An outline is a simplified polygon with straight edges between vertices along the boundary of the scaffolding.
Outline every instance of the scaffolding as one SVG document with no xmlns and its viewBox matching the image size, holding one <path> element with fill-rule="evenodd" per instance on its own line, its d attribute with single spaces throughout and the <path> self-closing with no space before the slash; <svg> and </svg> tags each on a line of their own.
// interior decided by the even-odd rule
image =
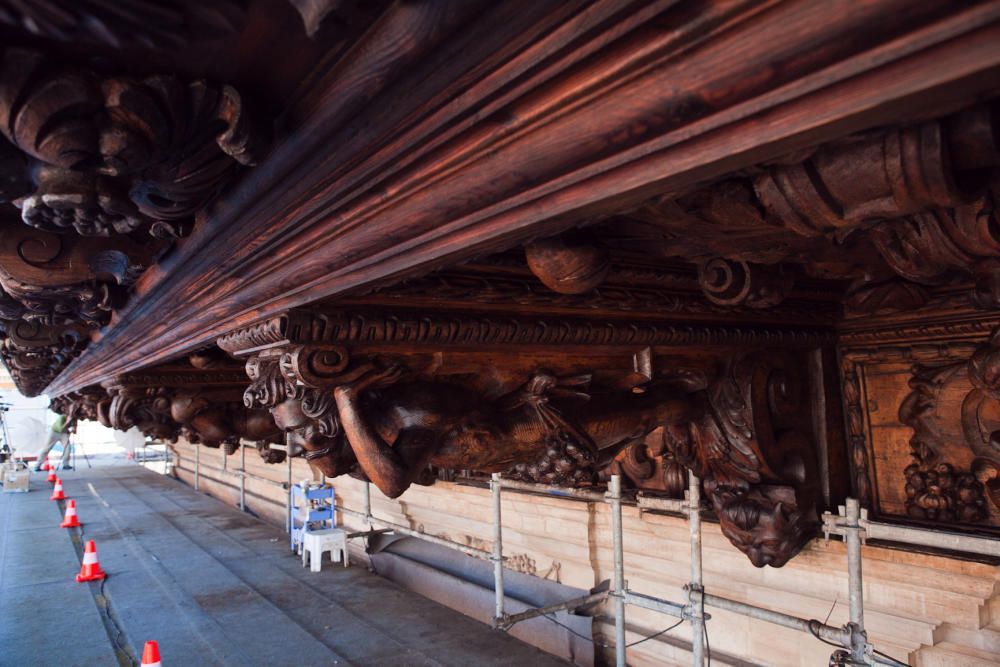
<svg viewBox="0 0 1000 667">
<path fill-rule="evenodd" d="M 692 664 L 697 667 L 705 664 L 708 642 L 706 607 L 719 609 L 806 633 L 837 647 L 830 660 L 830 665 L 904 665 L 877 650 L 868 641 L 864 620 L 861 546 L 867 538 L 892 540 L 918 546 L 949 549 L 1000 557 L 1000 541 L 971 535 L 923 530 L 869 521 L 856 499 L 849 498 L 836 515 L 825 513 L 823 519 L 825 538 L 835 534 L 844 538 L 848 554 L 849 622 L 842 626 L 832 626 L 814 619 L 802 618 L 705 592 L 702 579 L 702 554 L 700 480 L 689 472 L 689 486 L 685 499 L 638 497 L 639 508 L 681 513 L 686 516 L 689 527 L 691 554 L 690 582 L 684 587 L 686 599 L 683 603 L 663 599 L 630 590 L 624 577 L 624 537 L 623 533 L 621 479 L 618 475 L 611 476 L 606 493 L 546 486 L 505 479 L 494 473 L 490 481 L 493 541 L 491 550 L 480 549 L 408 528 L 372 515 L 370 483 L 364 484 L 363 511 L 338 506 L 337 511 L 364 519 L 368 530 L 351 533 L 351 537 L 367 536 L 373 533 L 395 532 L 431 542 L 493 563 L 495 602 L 493 627 L 505 632 L 519 622 L 565 610 L 576 611 L 611 599 L 614 610 L 616 666 L 626 666 L 626 609 L 629 605 L 661 613 L 692 624 Z M 614 563 L 612 589 L 513 614 L 505 612 L 501 500 L 503 489 L 531 492 L 610 505 Z"/>
<path fill-rule="evenodd" d="M 624 542 L 620 475 L 611 475 L 606 493 L 548 486 L 506 479 L 496 472 L 490 479 L 493 543 L 488 551 L 403 526 L 372 515 L 370 481 L 363 485 L 363 511 L 336 505 L 336 511 L 363 519 L 367 529 L 349 534 L 350 539 L 391 532 L 423 540 L 493 563 L 495 602 L 493 627 L 505 632 L 520 622 L 565 610 L 576 611 L 611 599 L 614 611 L 616 666 L 626 666 L 626 608 L 630 605 L 670 616 L 691 624 L 692 665 L 700 667 L 705 663 L 708 636 L 706 607 L 728 611 L 809 634 L 839 648 L 831 657 L 830 665 L 898 665 L 903 664 L 879 652 L 869 643 L 865 629 L 862 574 L 862 544 L 869 538 L 996 557 L 1000 557 L 1000 541 L 967 534 L 922 529 L 870 521 L 857 500 L 849 497 L 836 515 L 827 512 L 822 516 L 824 536 L 841 535 L 847 547 L 849 602 L 849 622 L 839 628 L 813 619 L 806 619 L 708 593 L 703 586 L 700 480 L 690 472 L 686 499 L 671 499 L 638 495 L 637 504 L 640 509 L 666 511 L 686 515 L 690 538 L 690 580 L 684 588 L 686 600 L 682 603 L 658 598 L 628 589 L 624 574 Z M 614 572 L 611 589 L 512 614 L 505 612 L 502 507 L 502 489 L 529 492 L 610 505 Z M 198 488 L 201 467 L 240 477 L 240 506 L 245 507 L 244 478 L 257 476 L 247 473 L 244 458 L 239 471 L 230 471 L 224 460 L 222 468 L 202 465 L 197 447 L 193 474 Z M 292 459 L 287 457 L 287 482 L 259 479 L 289 489 L 292 482 Z"/>
</svg>

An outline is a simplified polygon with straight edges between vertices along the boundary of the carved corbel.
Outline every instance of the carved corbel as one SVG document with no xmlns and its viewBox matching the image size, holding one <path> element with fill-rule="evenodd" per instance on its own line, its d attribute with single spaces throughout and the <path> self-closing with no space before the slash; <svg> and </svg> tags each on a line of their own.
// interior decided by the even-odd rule
<svg viewBox="0 0 1000 667">
<path fill-rule="evenodd" d="M 99 421 L 99 416 L 103 404 L 105 410 L 110 398 L 106 390 L 98 386 L 93 386 L 82 390 L 61 396 L 51 398 L 49 409 L 56 413 L 61 414 L 71 419 L 80 420 Z"/>
<path fill-rule="evenodd" d="M 918 125 L 877 130 L 824 145 L 806 154 L 793 155 L 677 198 L 661 197 L 595 228 L 606 242 L 629 251 L 680 258 L 700 264 L 699 281 L 707 297 L 719 305 L 773 306 L 790 286 L 790 273 L 781 264 L 797 264 L 812 278 L 853 281 L 844 305 L 854 314 L 918 307 L 929 300 L 924 286 L 939 286 L 961 279 L 974 282 L 973 303 L 985 309 L 1000 305 L 1000 237 L 997 233 L 997 170 L 1000 165 L 998 106 L 982 105 Z"/>
<path fill-rule="evenodd" d="M 757 566 L 781 567 L 813 537 L 818 524 L 819 479 L 814 445 L 808 434 L 808 414 L 800 366 L 784 355 L 759 353 L 734 358 L 700 396 L 704 407 L 696 420 L 667 426 L 664 435 L 667 447 L 678 461 L 695 471 L 728 539 Z"/>
<path fill-rule="evenodd" d="M 25 223 L 47 231 L 103 236 L 146 228 L 155 236 L 169 238 L 184 234 L 192 223 L 194 214 L 216 196 L 242 165 L 254 165 L 261 154 L 263 133 L 246 111 L 241 97 L 233 88 L 198 81 L 186 83 L 172 76 L 153 76 L 143 79 L 102 77 L 93 72 L 53 64 L 37 52 L 11 48 L 0 52 L 0 131 L 33 162 L 34 191 L 18 200 Z"/>
<path fill-rule="evenodd" d="M 246 408 L 242 403 L 230 400 L 209 390 L 175 390 L 170 393 L 170 418 L 180 425 L 189 442 L 215 447 L 226 444 L 228 453 L 232 453 L 241 440 L 248 440 L 260 443 L 259 447 L 265 447 L 267 442 L 281 442 L 283 436 L 266 410 Z"/>
<path fill-rule="evenodd" d="M 340 371 L 347 367 L 349 357 L 345 349 L 334 346 L 305 346 L 299 345 L 281 349 L 273 349 L 249 357 L 246 362 L 246 372 L 251 382 L 244 394 L 244 405 L 251 410 L 268 409 L 278 428 L 286 434 L 287 452 L 293 456 L 304 456 L 312 466 L 324 474 L 332 476 L 344 471 L 345 461 L 350 458 L 349 448 L 345 447 L 332 395 L 332 389 Z"/>
<path fill-rule="evenodd" d="M 0 224 L 0 285 L 7 294 L 25 308 L 17 317 L 53 326 L 80 322 L 94 327 L 106 324 L 112 310 L 124 297 L 127 290 L 163 247 L 159 242 L 139 244 L 126 237 L 103 241 L 49 233 L 33 229 L 9 219 Z"/>
<path fill-rule="evenodd" d="M 1000 164 L 993 109 L 984 106 L 965 111 L 948 118 L 860 137 L 822 148 L 801 162 L 768 167 L 754 181 L 754 189 L 763 207 L 776 222 L 805 236 L 819 236 L 853 228 L 867 221 L 899 218 L 937 208 L 948 208 L 970 203 L 981 194 L 988 170 Z"/>
<path fill-rule="evenodd" d="M 47 326 L 37 320 L 9 319 L 0 319 L 0 355 L 21 392 L 28 396 L 37 396 L 82 350 L 88 341 L 85 328 L 76 325 L 66 326 Z"/>
<path fill-rule="evenodd" d="M 110 400 L 106 403 L 98 403 L 98 419 L 104 426 L 124 431 L 135 427 L 146 436 L 175 443 L 180 435 L 180 425 L 173 420 L 170 413 L 171 401 L 167 388 L 158 387 L 121 386 L 113 383 L 106 387 Z"/>
</svg>

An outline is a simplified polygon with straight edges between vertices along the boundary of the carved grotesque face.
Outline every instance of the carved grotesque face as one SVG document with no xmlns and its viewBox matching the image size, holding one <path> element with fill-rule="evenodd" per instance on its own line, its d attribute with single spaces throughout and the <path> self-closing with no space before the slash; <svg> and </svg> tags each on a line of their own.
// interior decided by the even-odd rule
<svg viewBox="0 0 1000 667">
<path fill-rule="evenodd" d="M 280 403 L 270 410 L 275 422 L 275 423 L 281 430 L 290 431 L 304 427 L 308 422 L 308 420 L 301 410 L 301 401 L 289 399 Z"/>
<path fill-rule="evenodd" d="M 813 517 L 814 512 L 801 512 L 796 509 L 794 490 L 786 486 L 762 486 L 749 491 L 719 487 L 710 490 L 706 487 L 718 515 L 722 532 L 737 548 L 744 552 L 755 567 L 782 567 L 811 538 L 818 523 Z"/>
</svg>

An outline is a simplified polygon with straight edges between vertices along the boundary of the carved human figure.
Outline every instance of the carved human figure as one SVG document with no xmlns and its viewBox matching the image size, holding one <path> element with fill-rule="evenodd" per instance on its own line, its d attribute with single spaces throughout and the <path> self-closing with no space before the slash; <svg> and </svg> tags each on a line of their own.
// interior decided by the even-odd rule
<svg viewBox="0 0 1000 667">
<path fill-rule="evenodd" d="M 265 410 L 251 410 L 236 402 L 216 401 L 210 397 L 198 392 L 179 392 L 172 397 L 170 407 L 171 419 L 184 426 L 203 444 L 217 447 L 224 442 L 243 439 L 255 441 L 269 441 L 281 442 L 283 433 L 276 426 L 270 414 Z"/>
<path fill-rule="evenodd" d="M 565 399 L 558 408 L 550 404 L 550 398 L 583 399 L 586 395 L 560 384 L 558 377 L 541 371 L 520 389 L 492 402 L 459 386 L 438 381 L 404 381 L 405 370 L 395 366 L 383 370 L 373 369 L 350 383 L 339 386 L 333 391 L 341 427 L 361 470 L 386 496 L 397 497 L 416 481 L 429 464 L 448 469 L 469 469 L 485 472 L 504 472 L 517 465 L 542 460 L 551 464 L 553 477 L 570 473 L 575 459 L 595 462 L 601 452 L 636 440 L 661 424 L 690 420 L 694 403 L 679 390 L 665 386 L 638 393 L 621 393 L 581 407 Z M 570 380 L 570 387 L 581 384 L 579 380 Z"/>
</svg>

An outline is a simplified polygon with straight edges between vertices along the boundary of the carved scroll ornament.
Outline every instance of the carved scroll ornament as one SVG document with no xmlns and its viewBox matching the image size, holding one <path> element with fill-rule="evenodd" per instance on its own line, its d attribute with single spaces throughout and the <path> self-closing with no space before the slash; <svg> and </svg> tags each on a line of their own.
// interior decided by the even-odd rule
<svg viewBox="0 0 1000 667">
<path fill-rule="evenodd" d="M 804 157 L 801 153 L 674 199 L 660 198 L 592 228 L 600 239 L 613 247 L 699 262 L 701 284 L 707 298 L 718 304 L 769 307 L 779 302 L 791 287 L 792 276 L 777 265 L 792 264 L 814 278 L 853 281 L 845 303 L 853 314 L 919 307 L 928 299 L 924 288 L 961 280 L 974 282 L 973 303 L 983 309 L 1000 305 L 1000 237 L 997 232 L 997 170 L 1000 165 L 1000 140 L 997 105 L 975 106 L 952 115 L 917 125 L 874 131 L 821 146 Z"/>
<path fill-rule="evenodd" d="M 0 53 L 0 132 L 33 163 L 33 185 L 16 194 L 17 163 L 7 162 L 8 199 L 19 204 L 25 222 L 42 230 L 102 236 L 128 233 L 140 228 L 165 238 L 183 235 L 189 228 L 195 213 L 211 201 L 232 178 L 241 165 L 253 165 L 261 154 L 261 132 L 246 112 L 241 97 L 233 88 L 200 82 L 184 82 L 172 76 L 154 76 L 143 79 L 103 77 L 91 71 L 50 63 L 42 54 L 21 49 L 7 49 Z"/>
</svg>

